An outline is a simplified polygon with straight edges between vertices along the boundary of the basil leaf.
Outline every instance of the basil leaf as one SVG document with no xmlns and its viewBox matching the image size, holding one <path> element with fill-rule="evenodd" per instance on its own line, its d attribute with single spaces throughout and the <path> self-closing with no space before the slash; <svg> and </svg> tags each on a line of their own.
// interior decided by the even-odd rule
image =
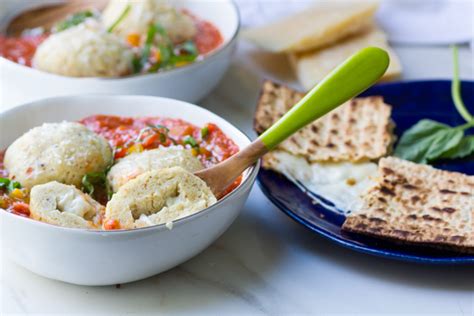
<svg viewBox="0 0 474 316">
<path fill-rule="evenodd" d="M 11 192 L 16 189 L 21 189 L 22 187 L 20 183 L 16 181 L 10 181 L 9 185 L 8 186 L 8 191 Z"/>
<path fill-rule="evenodd" d="M 153 43 L 156 32 L 157 31 L 155 26 L 151 24 L 148 30 L 146 39 L 145 44 L 142 55 L 141 60 L 142 67 L 148 62 L 150 55 L 151 51 L 151 47 Z"/>
<path fill-rule="evenodd" d="M 8 187 L 10 183 L 10 179 L 6 178 L 0 178 L 0 189 L 8 189 Z"/>
<path fill-rule="evenodd" d="M 463 136 L 463 131 L 435 121 L 425 119 L 418 122 L 403 134 L 394 152 L 395 156 L 418 163 L 426 163 L 441 157 L 442 154 L 455 147 L 459 144 Z"/>
<path fill-rule="evenodd" d="M 425 153 L 426 149 L 426 145 L 430 144 L 432 142 L 426 141 L 426 139 L 433 135 L 437 132 L 444 129 L 449 128 L 449 126 L 431 120 L 425 119 L 421 120 L 410 128 L 402 135 L 394 152 L 395 156 L 409 160 L 414 161 L 421 161 Z M 423 142 L 419 143 L 424 138 L 426 143 L 423 147 Z"/>
<path fill-rule="evenodd" d="M 453 159 L 464 158 L 474 154 L 474 135 L 470 135 L 463 138 L 457 146 L 449 150 L 442 155 L 441 158 L 448 159 Z"/>
<path fill-rule="evenodd" d="M 166 127 L 166 126 L 159 124 L 155 125 L 157 126 L 153 126 L 158 129 L 161 129 L 166 130 L 164 131 L 168 133 L 170 131 L 169 128 Z"/>
<path fill-rule="evenodd" d="M 88 10 L 87 11 L 79 12 L 68 17 L 64 20 L 55 25 L 54 30 L 54 32 L 60 32 L 82 23 L 87 19 L 93 17 L 94 17 L 94 13 L 92 11 Z"/>
<path fill-rule="evenodd" d="M 157 31 L 157 29 L 155 25 L 150 25 L 149 29 L 148 27 L 147 35 L 144 46 L 142 50 L 141 55 L 140 57 L 135 57 L 132 61 L 132 62 L 134 73 L 138 73 L 142 71 L 145 66 L 148 62 L 150 57 L 151 52 L 151 48 Z"/>
<path fill-rule="evenodd" d="M 22 187 L 22 186 L 19 182 L 5 178 L 0 178 L 0 189 L 5 190 L 8 192 L 11 192 L 16 189 L 21 189 Z"/>
<path fill-rule="evenodd" d="M 188 137 L 184 138 L 184 144 L 187 144 L 194 148 L 199 147 L 198 143 L 197 143 L 196 139 L 193 138 L 195 137 L 190 136 L 186 136 Z"/>
<path fill-rule="evenodd" d="M 447 129 L 442 131 L 438 131 L 434 137 L 433 136 L 434 140 L 427 153 L 426 156 L 427 161 L 433 161 L 440 158 L 446 152 L 456 147 L 461 141 L 464 135 L 463 131 L 455 129 Z"/>
<path fill-rule="evenodd" d="M 95 188 L 96 185 L 105 185 L 106 183 L 106 176 L 105 172 L 92 172 L 94 173 L 89 173 L 85 175 L 82 179 L 83 191 L 84 191 L 90 195 L 93 195 Z"/>
</svg>

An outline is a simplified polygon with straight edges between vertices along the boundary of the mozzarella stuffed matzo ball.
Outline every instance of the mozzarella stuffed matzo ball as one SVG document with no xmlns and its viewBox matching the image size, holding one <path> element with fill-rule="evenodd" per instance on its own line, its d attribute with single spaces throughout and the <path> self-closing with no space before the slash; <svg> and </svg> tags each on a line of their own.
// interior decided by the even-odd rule
<svg viewBox="0 0 474 316">
<path fill-rule="evenodd" d="M 173 167 L 180 167 L 192 173 L 204 168 L 198 158 L 192 155 L 191 151 L 181 148 L 159 148 L 129 155 L 119 160 L 108 172 L 107 179 L 114 193 L 117 192 L 122 185 L 142 174 L 149 171 Z"/>
<path fill-rule="evenodd" d="M 127 75 L 132 72 L 132 66 L 133 52 L 126 46 L 125 42 L 115 35 L 107 32 L 99 23 L 93 20 L 88 20 L 83 23 L 58 33 L 53 34 L 38 47 L 33 59 L 33 66 L 40 70 L 60 75 L 76 77 L 117 77 Z"/>
<path fill-rule="evenodd" d="M 48 123 L 32 129 L 16 140 L 13 144 L 9 146 L 5 154 L 4 163 L 11 177 L 22 184 L 25 188 L 30 189 L 35 185 L 56 181 L 67 184 L 72 184 L 80 189 L 82 179 L 85 174 L 93 172 L 102 172 L 111 164 L 113 157 L 111 148 L 104 138 L 94 133 L 81 124 L 73 122 L 64 122 L 60 123 Z"/>
<path fill-rule="evenodd" d="M 104 226 L 107 229 L 106 225 L 111 221 L 117 222 L 113 226 L 123 229 L 130 229 L 170 223 L 175 220 L 185 217 L 198 212 L 218 202 L 212 192 L 205 182 L 196 176 L 182 168 L 178 167 L 174 167 L 146 172 L 123 185 L 107 204 L 105 213 Z"/>
<path fill-rule="evenodd" d="M 171 6 L 168 1 L 160 0 L 144 0 L 140 1 L 132 0 L 110 0 L 108 5 L 104 11 L 102 16 L 102 20 L 105 27 L 109 27 L 115 23 L 125 11 L 129 5 L 129 11 L 116 27 L 112 31 L 122 37 L 126 37 L 130 34 L 137 34 L 146 37 L 150 25 L 159 25 L 165 29 L 172 42 L 177 43 L 193 38 L 197 31 L 197 29 L 192 18 Z"/>
<path fill-rule="evenodd" d="M 31 191 L 30 198 L 30 205 L 31 217 L 37 220 L 51 224 L 66 227 L 92 229 L 99 228 L 100 217 L 104 211 L 104 207 L 94 200 L 88 195 L 79 190 L 75 187 L 71 185 L 67 185 L 54 181 L 48 183 L 34 186 Z"/>
</svg>

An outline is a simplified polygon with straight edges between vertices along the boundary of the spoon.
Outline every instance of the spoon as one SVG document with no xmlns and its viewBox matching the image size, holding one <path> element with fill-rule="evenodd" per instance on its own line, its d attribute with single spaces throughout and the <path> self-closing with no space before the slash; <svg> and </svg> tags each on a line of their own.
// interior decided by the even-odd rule
<svg viewBox="0 0 474 316">
<path fill-rule="evenodd" d="M 243 171 L 255 163 L 265 154 L 274 148 L 290 136 L 313 121 L 322 117 L 345 102 L 367 89 L 380 79 L 385 72 L 389 64 L 389 57 L 386 51 L 375 47 L 367 47 L 357 52 L 336 68 L 311 90 L 279 120 L 249 145 L 230 158 L 212 167 L 195 173 L 200 178 L 206 182 L 216 197 L 220 198 L 228 187 L 241 175 Z"/>
<path fill-rule="evenodd" d="M 109 0 L 70 0 L 59 4 L 51 4 L 25 11 L 16 16 L 9 24 L 6 30 L 6 34 L 10 36 L 20 36 L 24 30 L 40 27 L 44 27 L 46 29 L 50 29 L 58 22 L 70 15 L 88 9 L 94 9 L 101 10 L 105 8 Z"/>
</svg>

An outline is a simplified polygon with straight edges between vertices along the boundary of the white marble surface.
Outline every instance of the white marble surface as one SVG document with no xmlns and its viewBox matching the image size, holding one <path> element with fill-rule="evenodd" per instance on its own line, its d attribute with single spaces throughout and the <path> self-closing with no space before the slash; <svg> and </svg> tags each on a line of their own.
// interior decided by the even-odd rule
<svg viewBox="0 0 474 316">
<path fill-rule="evenodd" d="M 22 269 L 6 259 L 1 257 L 0 315 L 33 313 L 44 314 L 118 314 L 135 313 L 166 315 L 172 314 L 189 315 L 355 315 L 409 314 L 418 315 L 474 315 L 474 267 L 427 266 L 391 261 L 353 252 L 340 247 L 304 229 L 275 208 L 262 194 L 256 185 L 241 214 L 229 230 L 208 249 L 190 261 L 165 273 L 143 281 L 117 287 L 101 287 L 95 288 L 74 286 L 45 279 Z M 262 77 L 272 77 L 294 84 L 294 78 L 289 72 L 284 58 L 258 53 L 245 45 L 241 45 L 231 69 L 214 93 L 202 101 L 202 105 L 223 116 L 251 134 L 252 115 Z M 404 79 L 429 78 L 449 78 L 451 74 L 451 53 L 447 47 L 396 47 L 405 68 Z M 473 80 L 473 55 L 466 47 L 461 51 L 462 77 Z"/>
</svg>

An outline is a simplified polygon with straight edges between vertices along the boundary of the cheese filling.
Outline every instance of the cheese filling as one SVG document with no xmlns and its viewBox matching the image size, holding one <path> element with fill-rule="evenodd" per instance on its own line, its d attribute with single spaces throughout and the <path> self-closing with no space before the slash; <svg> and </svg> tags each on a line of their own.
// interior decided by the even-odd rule
<svg viewBox="0 0 474 316">
<path fill-rule="evenodd" d="M 377 170 L 377 164 L 370 162 L 353 163 L 349 162 L 325 163 L 308 163 L 306 159 L 298 157 L 283 151 L 276 151 L 272 153 L 275 158 L 275 168 L 321 204 L 330 209 L 341 213 L 348 214 L 359 209 L 362 204 L 362 196 L 368 189 L 376 184 Z"/>
</svg>

